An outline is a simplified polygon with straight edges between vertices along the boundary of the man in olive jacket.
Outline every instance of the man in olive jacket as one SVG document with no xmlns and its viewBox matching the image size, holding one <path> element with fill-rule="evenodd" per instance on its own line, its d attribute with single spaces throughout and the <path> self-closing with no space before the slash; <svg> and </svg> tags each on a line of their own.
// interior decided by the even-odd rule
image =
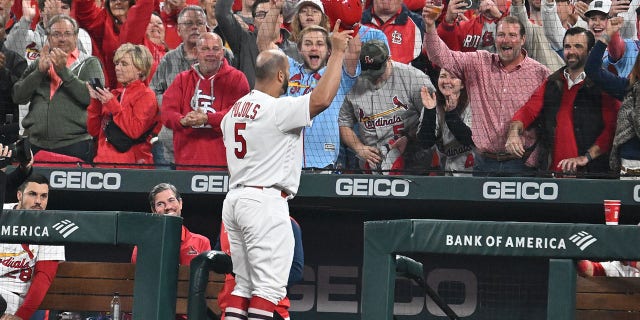
<svg viewBox="0 0 640 320">
<path fill-rule="evenodd" d="M 24 133 L 29 136 L 33 153 L 44 150 L 79 158 L 88 162 L 92 161 L 94 153 L 93 143 L 86 126 L 87 114 L 86 110 L 90 102 L 90 98 L 86 82 L 96 77 L 104 84 L 104 77 L 100 62 L 97 58 L 85 54 L 77 49 L 78 25 L 74 19 L 65 15 L 59 15 L 51 19 L 47 26 L 48 38 L 39 58 L 29 66 L 20 79 L 13 87 L 13 98 L 15 103 L 22 104 L 30 103 L 29 111 L 23 121 Z"/>
</svg>

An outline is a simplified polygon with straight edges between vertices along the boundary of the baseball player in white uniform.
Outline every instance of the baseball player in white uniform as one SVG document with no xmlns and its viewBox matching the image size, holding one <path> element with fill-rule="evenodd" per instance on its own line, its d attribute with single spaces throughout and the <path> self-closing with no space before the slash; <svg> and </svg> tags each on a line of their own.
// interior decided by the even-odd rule
<svg viewBox="0 0 640 320">
<path fill-rule="evenodd" d="M 260 53 L 256 62 L 256 88 L 235 103 L 223 119 L 222 128 L 230 177 L 229 190 L 224 201 L 222 218 L 228 232 L 236 284 L 225 312 L 227 319 L 272 319 L 275 306 L 286 294 L 287 280 L 293 257 L 294 239 L 290 221 L 287 200 L 293 198 L 298 190 L 302 164 L 302 132 L 304 127 L 309 125 L 312 118 L 327 108 L 335 97 L 340 83 L 344 55 L 353 30 L 338 32 L 339 19 L 331 37 L 333 50 L 328 62 L 325 73 L 312 93 L 298 97 L 280 97 L 286 90 L 290 76 L 287 56 L 279 50 L 268 50 Z M 276 19 L 273 9 L 265 19 Z"/>
<path fill-rule="evenodd" d="M 14 244 L 0 243 L 0 294 L 7 302 L 6 314 L 2 316 L 2 320 L 29 319 L 41 303 L 57 271 L 58 261 L 65 261 L 65 251 L 63 246 L 24 244 Z M 18 203 L 4 204 L 4 209 L 29 210 L 45 210 L 48 202 L 49 186 L 46 177 L 36 174 L 31 174 L 19 188 L 17 193 Z"/>
</svg>

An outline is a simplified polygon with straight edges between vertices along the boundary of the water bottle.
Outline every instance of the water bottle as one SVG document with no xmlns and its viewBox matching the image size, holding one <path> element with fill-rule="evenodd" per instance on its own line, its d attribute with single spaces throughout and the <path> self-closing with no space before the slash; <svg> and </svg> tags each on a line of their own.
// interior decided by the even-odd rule
<svg viewBox="0 0 640 320">
<path fill-rule="evenodd" d="M 121 320 L 120 305 L 120 301 L 119 292 L 115 292 L 110 304 L 111 318 L 113 320 Z"/>
</svg>

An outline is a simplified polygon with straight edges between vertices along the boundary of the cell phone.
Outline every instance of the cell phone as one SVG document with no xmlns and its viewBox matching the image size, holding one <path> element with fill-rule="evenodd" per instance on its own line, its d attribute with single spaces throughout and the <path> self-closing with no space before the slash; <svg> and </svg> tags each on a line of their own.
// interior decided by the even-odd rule
<svg viewBox="0 0 640 320">
<path fill-rule="evenodd" d="M 99 78 L 91 78 L 89 81 L 89 83 L 94 90 L 98 90 L 96 89 L 99 88 L 103 89 L 103 86 Z"/>
<path fill-rule="evenodd" d="M 466 6 L 463 8 L 467 10 L 478 9 L 480 4 L 480 0 L 466 0 L 464 1 L 466 5 Z"/>
</svg>

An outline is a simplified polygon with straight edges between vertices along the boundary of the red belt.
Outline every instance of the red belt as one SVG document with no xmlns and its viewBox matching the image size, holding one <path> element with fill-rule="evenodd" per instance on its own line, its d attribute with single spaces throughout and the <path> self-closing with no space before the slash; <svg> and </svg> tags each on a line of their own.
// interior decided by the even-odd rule
<svg viewBox="0 0 640 320">
<path fill-rule="evenodd" d="M 289 195 L 283 190 L 280 190 L 280 196 L 285 199 L 287 199 Z M 254 186 L 246 186 L 244 187 L 249 187 L 258 189 L 263 190 L 265 188 L 269 188 L 271 187 Z"/>
</svg>

